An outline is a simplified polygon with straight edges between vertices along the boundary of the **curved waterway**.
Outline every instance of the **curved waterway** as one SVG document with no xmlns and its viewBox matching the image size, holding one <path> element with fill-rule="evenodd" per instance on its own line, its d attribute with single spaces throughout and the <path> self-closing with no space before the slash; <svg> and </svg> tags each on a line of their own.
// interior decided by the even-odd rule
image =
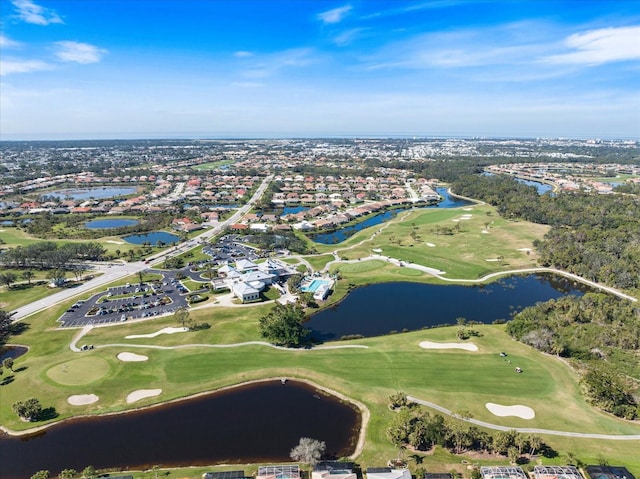
<svg viewBox="0 0 640 479">
<path fill-rule="evenodd" d="M 307 235 L 312 241 L 323 244 L 336 244 L 341 242 L 352 236 L 356 233 L 366 228 L 380 224 L 393 218 L 398 214 L 409 209 L 405 208 L 394 209 L 372 215 L 365 220 L 355 224 L 343 227 L 331 232 L 317 233 Z M 456 208 L 474 204 L 467 200 L 450 195 L 445 187 L 439 187 L 435 190 L 444 199 L 436 204 L 425 206 L 419 206 L 416 208 Z"/>
<path fill-rule="evenodd" d="M 357 409 L 324 392 L 300 382 L 274 380 L 244 386 L 161 406 L 124 414 L 70 420 L 30 436 L 14 437 L 0 435 L 0 474 L 3 479 L 23 479 L 42 469 L 49 469 L 53 478 L 65 467 L 81 470 L 89 464 L 97 468 L 143 469 L 154 465 L 171 466 L 209 465 L 223 463 L 290 462 L 289 453 L 303 435 L 326 442 L 326 457 L 339 458 L 353 454 L 358 438 L 361 419 Z"/>
<path fill-rule="evenodd" d="M 405 330 L 418 330 L 427 327 L 456 324 L 458 318 L 484 323 L 510 319 L 511 315 L 531 305 L 570 294 L 581 296 L 590 289 L 557 275 L 537 274 L 525 276 L 511 276 L 486 285 L 463 286 L 459 285 L 439 285 L 403 282 L 374 284 L 353 290 L 339 303 L 314 315 L 303 325 L 311 330 L 312 339 L 323 341 L 335 340 L 347 335 L 378 336 Z"/>
</svg>

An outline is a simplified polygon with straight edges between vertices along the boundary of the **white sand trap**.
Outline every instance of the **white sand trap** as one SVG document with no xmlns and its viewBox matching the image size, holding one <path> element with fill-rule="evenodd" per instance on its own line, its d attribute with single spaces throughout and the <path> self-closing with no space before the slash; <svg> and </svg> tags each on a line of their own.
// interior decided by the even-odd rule
<svg viewBox="0 0 640 479">
<path fill-rule="evenodd" d="M 147 361 L 148 357 L 146 356 L 128 352 L 122 352 L 117 355 L 118 359 L 125 362 L 136 362 Z"/>
<path fill-rule="evenodd" d="M 493 414 L 500 417 L 515 416 L 524 419 L 532 419 L 535 417 L 535 413 L 533 409 L 529 407 L 522 405 L 518 405 L 506 406 L 498 404 L 492 403 L 486 403 L 486 408 Z"/>
<path fill-rule="evenodd" d="M 126 244 L 122 241 L 110 240 L 106 240 L 105 242 L 119 245 Z"/>
<path fill-rule="evenodd" d="M 490 259 L 486 259 L 485 261 L 490 262 L 496 262 L 500 261 L 500 259 L 494 258 Z"/>
<path fill-rule="evenodd" d="M 460 219 L 464 221 L 469 220 L 472 218 L 470 217 L 464 216 Z"/>
<path fill-rule="evenodd" d="M 452 219 L 452 222 L 458 222 L 461 220 L 457 219 Z"/>
<path fill-rule="evenodd" d="M 530 248 L 519 248 L 518 251 L 527 252 L 532 251 L 532 249 Z"/>
<path fill-rule="evenodd" d="M 161 394 L 162 389 L 143 389 L 134 391 L 127 395 L 126 402 L 129 404 L 144 399 L 157 396 Z"/>
<path fill-rule="evenodd" d="M 465 211 L 472 211 L 473 209 L 474 208 L 467 207 L 462 209 Z"/>
<path fill-rule="evenodd" d="M 483 234 L 487 234 L 490 232 L 486 230 L 482 230 L 481 233 Z"/>
<path fill-rule="evenodd" d="M 93 394 L 83 394 L 81 395 L 75 395 L 69 396 L 67 400 L 69 404 L 76 406 L 88 405 L 96 402 L 100 399 L 97 395 Z"/>
<path fill-rule="evenodd" d="M 432 243 L 427 243 L 425 244 L 429 247 L 435 247 L 436 245 Z"/>
<path fill-rule="evenodd" d="M 428 341 L 423 341 L 419 343 L 420 347 L 424 349 L 461 349 L 469 351 L 478 351 L 478 347 L 472 343 L 440 343 Z"/>
<path fill-rule="evenodd" d="M 189 329 L 185 327 L 168 327 L 160 330 L 154 333 L 139 335 L 129 335 L 125 337 L 125 339 L 148 338 L 153 338 L 160 335 L 165 334 L 173 334 L 181 332 L 185 332 Z"/>
</svg>

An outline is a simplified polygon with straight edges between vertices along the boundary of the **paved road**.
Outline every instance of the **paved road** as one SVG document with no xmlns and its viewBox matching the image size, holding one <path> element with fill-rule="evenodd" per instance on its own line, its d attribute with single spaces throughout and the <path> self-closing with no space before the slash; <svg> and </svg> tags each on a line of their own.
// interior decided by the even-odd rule
<svg viewBox="0 0 640 479">
<path fill-rule="evenodd" d="M 114 263 L 99 266 L 103 274 L 88 281 L 77 287 L 63 290 L 12 311 L 13 319 L 15 321 L 25 318 L 52 306 L 131 275 L 135 275 L 140 271 L 147 269 L 152 265 L 139 261 L 125 264 Z M 196 247 L 200 241 L 207 241 L 221 232 L 230 225 L 236 222 L 247 213 L 254 203 L 260 199 L 274 175 L 269 175 L 263 181 L 247 204 L 236 211 L 231 217 L 174 249 L 160 253 L 151 258 L 151 263 L 158 263 L 168 257 L 176 256 Z"/>
</svg>

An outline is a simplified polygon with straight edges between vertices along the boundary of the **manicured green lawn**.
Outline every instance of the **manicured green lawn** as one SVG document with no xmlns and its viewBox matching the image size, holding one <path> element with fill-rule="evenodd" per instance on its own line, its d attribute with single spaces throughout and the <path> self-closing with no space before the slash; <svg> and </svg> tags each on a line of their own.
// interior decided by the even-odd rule
<svg viewBox="0 0 640 479">
<path fill-rule="evenodd" d="M 483 336 L 472 340 L 479 348 L 478 352 L 455 350 L 423 350 L 417 344 L 426 339 L 445 342 L 456 341 L 455 327 L 437 329 L 336 343 L 366 345 L 369 349 L 349 349 L 282 351 L 263 346 L 249 346 L 234 348 L 207 348 L 205 344 L 226 344 L 260 339 L 257 333 L 257 320 L 271 308 L 268 304 L 247 308 L 214 307 L 191 312 L 195 320 L 211 324 L 210 329 L 144 339 L 124 339 L 128 334 L 147 334 L 168 326 L 177 326 L 172 317 L 94 329 L 80 342 L 94 344 L 98 349 L 74 354 L 67 347 L 75 331 L 50 330 L 53 312 L 28 319 L 31 327 L 14 341 L 32 346 L 29 353 L 16 361 L 16 368 L 24 366 L 25 370 L 14 374 L 14 381 L 1 387 L 0 421 L 12 429 L 24 429 L 27 425 L 18 421 L 9 406 L 28 395 L 38 397 L 45 407 L 54 406 L 62 418 L 77 414 L 96 414 L 126 409 L 125 397 L 132 390 L 153 387 L 163 388 L 163 395 L 140 402 L 137 406 L 168 400 L 253 379 L 284 376 L 308 379 L 363 402 L 372 413 L 364 452 L 357 462 L 364 466 L 380 465 L 381 459 L 392 457 L 396 452 L 384 435 L 393 414 L 386 406 L 388 396 L 399 390 L 454 410 L 467 409 L 478 419 L 511 427 L 530 427 L 615 434 L 640 432 L 638 425 L 612 418 L 591 408 L 580 395 L 578 382 L 572 371 L 562 362 L 514 341 L 497 325 L 478 326 Z M 632 459 L 635 443 L 543 436 L 544 440 L 561 453 L 571 448 L 582 458 L 596 458 L 601 451 L 607 451 L 611 463 L 624 464 L 632 470 L 640 468 Z M 536 419 L 530 420 L 494 417 L 484 406 L 487 401 L 506 405 L 523 404 L 535 409 Z M 129 349 L 125 346 L 108 346 L 115 343 L 169 346 L 196 344 L 200 346 L 169 350 L 136 347 L 131 349 L 150 358 L 142 363 L 125 363 L 115 358 L 118 353 Z M 99 402 L 86 406 L 70 406 L 65 400 L 70 394 L 94 393 L 100 397 Z M 460 461 L 444 451 L 428 458 L 434 468 L 445 470 Z M 514 365 L 522 367 L 525 373 L 515 374 Z M 64 377 L 73 373 L 77 379 L 65 382 Z M 511 363 L 498 355 L 505 350 Z"/>
<path fill-rule="evenodd" d="M 305 258 L 313 268 L 316 271 L 320 271 L 324 269 L 327 263 L 334 260 L 333 255 L 329 254 L 319 255 L 309 256 L 305 257 Z"/>
</svg>

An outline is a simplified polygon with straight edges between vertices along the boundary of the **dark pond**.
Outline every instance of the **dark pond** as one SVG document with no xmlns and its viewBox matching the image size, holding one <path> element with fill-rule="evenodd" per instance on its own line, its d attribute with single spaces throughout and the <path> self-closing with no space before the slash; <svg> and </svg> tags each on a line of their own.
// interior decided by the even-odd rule
<svg viewBox="0 0 640 479">
<path fill-rule="evenodd" d="M 348 294 L 345 299 L 333 307 L 315 314 L 305 324 L 314 339 L 324 341 L 338 339 L 346 335 L 359 334 L 367 337 L 384 335 L 392 331 L 417 330 L 427 327 L 445 324 L 455 324 L 458 317 L 489 324 L 498 319 L 508 320 L 513 312 L 517 312 L 531 305 L 568 294 L 583 295 L 588 289 L 559 276 L 553 275 L 510 276 L 497 282 L 482 286 L 434 285 L 404 282 L 376 284 L 355 289 Z"/>
<path fill-rule="evenodd" d="M 15 359 L 27 353 L 28 348 L 21 346 L 4 346 L 0 348 L 0 364 L 5 358 L 10 358 Z"/>
<path fill-rule="evenodd" d="M 103 219 L 99 220 L 95 220 L 85 223 L 85 227 L 89 229 L 106 229 L 117 228 L 136 225 L 140 221 L 132 219 Z"/>
<path fill-rule="evenodd" d="M 166 232 L 162 231 L 157 231 L 144 234 L 129 235 L 122 238 L 129 243 L 141 245 L 148 242 L 150 245 L 154 246 L 161 242 L 165 245 L 169 245 L 175 243 L 179 241 L 179 236 Z"/>
<path fill-rule="evenodd" d="M 380 224 L 391 219 L 401 212 L 406 211 L 407 208 L 391 210 L 376 214 L 359 223 L 341 228 L 332 232 L 309 234 L 309 238 L 315 242 L 325 244 L 336 244 L 342 242 L 356 233 L 368 227 Z M 435 189 L 444 200 L 436 204 L 427 206 L 421 206 L 417 208 L 454 208 L 466 206 L 474 204 L 468 200 L 460 199 L 450 195 L 445 187 L 440 187 Z"/>
<path fill-rule="evenodd" d="M 61 200 L 68 198 L 75 200 L 98 199 L 114 198 L 116 197 L 134 194 L 136 191 L 136 187 L 92 187 L 90 188 L 68 189 L 57 190 L 45 193 L 46 195 L 57 198 Z"/>
<path fill-rule="evenodd" d="M 359 413 L 352 407 L 305 384 L 288 382 L 284 385 L 278 380 L 243 387 L 132 413 L 68 421 L 29 437 L 11 438 L 5 435 L 0 436 L 0 464 L 3 479 L 23 479 L 42 469 L 48 469 L 54 478 L 64 467 L 80 470 L 89 465 L 99 468 L 148 468 L 156 464 L 166 466 L 208 465 L 219 463 L 275 462 L 290 461 L 289 452 L 298 442 L 300 437 L 306 436 L 325 441 L 327 456 L 336 458 L 353 454 L 359 433 L 360 421 Z"/>
</svg>

